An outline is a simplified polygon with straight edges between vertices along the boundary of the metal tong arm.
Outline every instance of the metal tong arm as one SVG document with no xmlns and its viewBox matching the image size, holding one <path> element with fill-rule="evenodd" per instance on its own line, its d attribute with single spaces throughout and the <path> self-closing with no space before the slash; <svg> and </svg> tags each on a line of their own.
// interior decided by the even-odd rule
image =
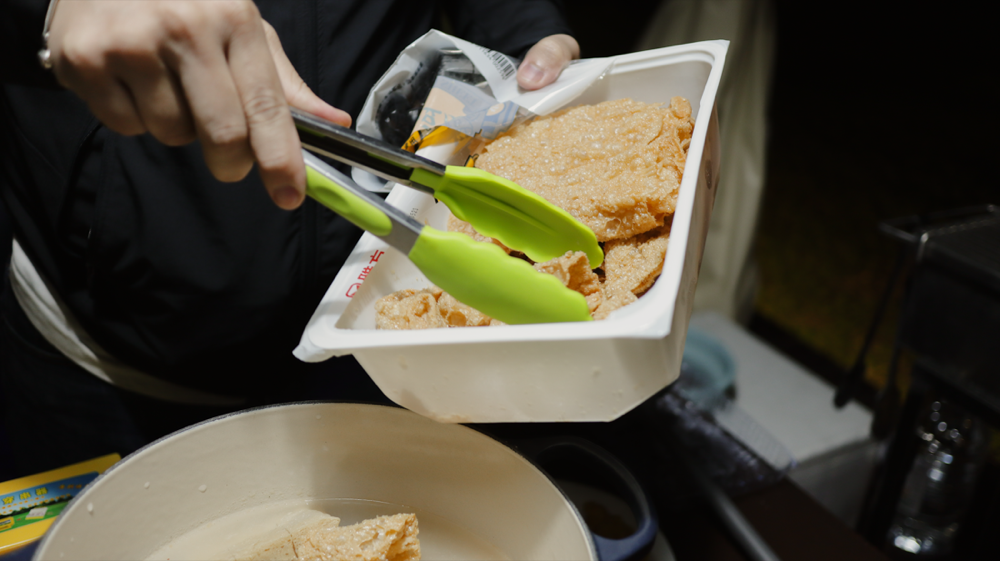
<svg viewBox="0 0 1000 561">
<path fill-rule="evenodd" d="M 308 194 L 361 228 L 366 230 L 405 254 L 409 253 L 423 229 L 422 225 L 399 209 L 389 204 L 380 197 L 359 186 L 352 180 L 313 154 L 303 149 L 303 156 L 309 175 L 315 173 L 323 179 L 311 179 L 307 188 Z"/>
<path fill-rule="evenodd" d="M 478 242 L 462 233 L 440 231 L 424 226 L 372 193 L 368 192 L 314 155 L 303 150 L 308 179 L 307 194 L 356 225 L 375 235 L 406 255 L 429 280 L 459 300 L 488 315 L 508 323 L 535 323 L 591 320 L 589 308 L 583 295 L 569 289 L 556 277 L 538 272 L 526 262 L 509 256 L 496 245 Z"/>
<path fill-rule="evenodd" d="M 433 190 L 427 186 L 412 182 L 410 178 L 415 169 L 421 169 L 442 177 L 446 171 L 445 166 L 393 146 L 381 140 L 366 136 L 348 128 L 338 125 L 292 107 L 291 112 L 303 147 L 307 149 L 370 172 L 384 179 L 416 188 L 433 194 Z"/>
</svg>

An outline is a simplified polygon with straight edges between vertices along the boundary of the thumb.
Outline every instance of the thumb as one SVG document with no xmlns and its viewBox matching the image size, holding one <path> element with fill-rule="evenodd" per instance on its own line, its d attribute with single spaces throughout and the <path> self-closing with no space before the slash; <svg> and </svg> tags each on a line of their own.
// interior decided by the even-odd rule
<svg viewBox="0 0 1000 561">
<path fill-rule="evenodd" d="M 350 128 L 352 120 L 349 114 L 328 104 L 315 94 L 298 74 L 285 53 L 275 30 L 268 22 L 263 21 L 267 42 L 282 84 L 287 103 L 291 106 L 340 125 Z"/>
<path fill-rule="evenodd" d="M 563 34 L 549 36 L 536 43 L 528 52 L 519 68 L 517 76 L 519 85 L 526 90 L 535 90 L 550 84 L 555 81 L 570 61 L 579 58 L 580 49 L 578 43 L 573 37 Z"/>
</svg>

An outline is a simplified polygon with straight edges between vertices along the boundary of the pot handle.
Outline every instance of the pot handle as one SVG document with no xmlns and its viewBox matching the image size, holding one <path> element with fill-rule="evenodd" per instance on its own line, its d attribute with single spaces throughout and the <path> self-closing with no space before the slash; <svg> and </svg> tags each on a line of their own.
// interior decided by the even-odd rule
<svg viewBox="0 0 1000 561">
<path fill-rule="evenodd" d="M 590 441 L 577 437 L 568 436 L 525 440 L 519 440 L 515 448 L 545 471 L 558 487 L 553 472 L 560 464 L 571 465 L 569 471 L 584 483 L 596 483 L 598 487 L 610 490 L 627 503 L 637 521 L 638 528 L 632 535 L 621 539 L 610 539 L 591 533 L 600 561 L 635 561 L 646 555 L 652 547 L 658 531 L 658 519 L 651 500 L 632 473 L 613 455 Z"/>
</svg>

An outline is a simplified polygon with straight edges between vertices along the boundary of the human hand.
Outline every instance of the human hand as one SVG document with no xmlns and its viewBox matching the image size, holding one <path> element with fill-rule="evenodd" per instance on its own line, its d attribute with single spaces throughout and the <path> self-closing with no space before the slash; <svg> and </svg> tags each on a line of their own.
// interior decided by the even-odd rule
<svg viewBox="0 0 1000 561">
<path fill-rule="evenodd" d="M 87 0 L 83 1 L 62 0 L 58 5 L 51 22 L 49 42 L 54 72 L 59 82 L 84 100 L 97 118 L 107 127 L 125 136 L 148 133 L 169 146 L 180 146 L 200 139 L 206 164 L 219 181 L 238 181 L 246 176 L 256 160 L 264 184 L 276 205 L 287 210 L 302 204 L 306 178 L 299 140 L 287 106 L 291 105 L 348 127 L 351 117 L 321 100 L 305 85 L 288 60 L 272 27 L 262 20 L 256 6 L 250 0 L 235 0 L 204 2 Z"/>
<path fill-rule="evenodd" d="M 526 90 L 535 90 L 550 84 L 556 80 L 562 71 L 571 61 L 580 58 L 580 49 L 578 43 L 573 37 L 563 34 L 558 34 L 546 37 L 534 45 L 526 55 L 518 70 L 517 77 L 519 85 Z"/>
</svg>

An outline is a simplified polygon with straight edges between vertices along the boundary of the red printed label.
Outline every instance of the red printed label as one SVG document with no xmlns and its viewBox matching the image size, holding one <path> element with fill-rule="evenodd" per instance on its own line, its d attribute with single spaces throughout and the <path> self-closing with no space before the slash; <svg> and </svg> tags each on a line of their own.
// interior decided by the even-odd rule
<svg viewBox="0 0 1000 561">
<path fill-rule="evenodd" d="M 384 255 L 384 251 L 376 250 L 370 255 L 369 266 L 363 267 L 356 280 L 359 282 L 352 283 L 348 288 L 345 294 L 347 297 L 352 298 L 357 292 L 368 275 L 373 270 L 374 266 L 379 260 L 382 255 Z"/>
</svg>

